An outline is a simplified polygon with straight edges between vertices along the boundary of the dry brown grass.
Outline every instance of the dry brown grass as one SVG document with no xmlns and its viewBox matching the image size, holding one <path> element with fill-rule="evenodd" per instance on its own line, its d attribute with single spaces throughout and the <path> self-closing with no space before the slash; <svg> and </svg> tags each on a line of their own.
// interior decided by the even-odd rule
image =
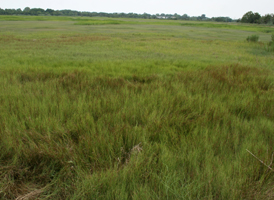
<svg viewBox="0 0 274 200">
<path fill-rule="evenodd" d="M 43 189 L 38 189 L 34 190 L 28 193 L 18 196 L 15 200 L 31 200 L 38 199 L 40 195 L 43 191 Z"/>
</svg>

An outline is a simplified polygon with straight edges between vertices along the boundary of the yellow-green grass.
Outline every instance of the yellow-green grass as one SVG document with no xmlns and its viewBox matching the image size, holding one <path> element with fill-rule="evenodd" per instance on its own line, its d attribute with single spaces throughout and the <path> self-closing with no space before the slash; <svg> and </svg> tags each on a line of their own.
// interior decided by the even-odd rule
<svg viewBox="0 0 274 200">
<path fill-rule="evenodd" d="M 255 30 L 246 30 L 244 25 L 232 29 L 222 25 L 193 26 L 170 24 L 174 21 L 154 20 L 116 19 L 130 23 L 114 24 L 75 25 L 76 21 L 69 17 L 58 21 L 56 17 L 47 17 L 45 21 L 39 21 L 34 17 L 28 17 L 26 21 L 19 20 L 21 16 L 12 16 L 19 21 L 0 20 L 0 134 L 0 199 L 7 199 L 159 199 L 274 199 L 273 172 L 245 150 L 248 149 L 269 166 L 273 155 L 274 97 L 273 52 L 266 51 L 265 44 L 271 39 L 270 35 L 260 30 L 260 26 L 252 26 Z M 260 43 L 247 43 L 246 37 L 253 34 L 260 35 Z"/>
</svg>

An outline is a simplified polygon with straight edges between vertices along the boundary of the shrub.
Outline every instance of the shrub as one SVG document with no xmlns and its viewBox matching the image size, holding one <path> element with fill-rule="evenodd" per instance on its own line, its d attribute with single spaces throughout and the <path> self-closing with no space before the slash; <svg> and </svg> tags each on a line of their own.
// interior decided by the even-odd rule
<svg viewBox="0 0 274 200">
<path fill-rule="evenodd" d="M 259 38 L 259 36 L 257 35 L 250 35 L 252 36 L 248 36 L 246 40 L 249 42 L 258 42 Z"/>
</svg>

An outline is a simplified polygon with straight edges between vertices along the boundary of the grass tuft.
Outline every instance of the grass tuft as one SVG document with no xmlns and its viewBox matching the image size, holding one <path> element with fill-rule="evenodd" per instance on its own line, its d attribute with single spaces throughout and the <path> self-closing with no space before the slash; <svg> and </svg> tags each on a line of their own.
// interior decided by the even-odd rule
<svg viewBox="0 0 274 200">
<path fill-rule="evenodd" d="M 259 38 L 259 36 L 257 35 L 252 35 L 250 36 L 249 36 L 245 39 L 249 42 L 258 42 Z"/>
</svg>

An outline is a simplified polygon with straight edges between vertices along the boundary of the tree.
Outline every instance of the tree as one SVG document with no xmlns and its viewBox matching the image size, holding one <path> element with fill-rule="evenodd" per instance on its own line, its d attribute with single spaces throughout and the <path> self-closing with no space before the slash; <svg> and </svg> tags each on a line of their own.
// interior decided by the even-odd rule
<svg viewBox="0 0 274 200">
<path fill-rule="evenodd" d="M 0 15 L 4 15 L 5 14 L 5 10 L 0 8 Z"/>
<path fill-rule="evenodd" d="M 29 14 L 30 10 L 31 10 L 30 7 L 25 7 L 23 11 L 24 14 Z"/>
<path fill-rule="evenodd" d="M 16 14 L 21 14 L 22 12 L 22 10 L 20 8 L 16 10 Z"/>
<path fill-rule="evenodd" d="M 50 15 L 53 15 L 54 11 L 53 9 L 47 9 L 45 12 Z"/>
<path fill-rule="evenodd" d="M 64 14 L 62 12 L 57 10 L 58 11 L 54 11 L 53 15 L 56 16 L 60 16 Z"/>
<path fill-rule="evenodd" d="M 252 23 L 259 23 L 260 19 L 261 19 L 261 15 L 260 14 L 256 12 L 255 14 L 254 12 L 254 22 Z"/>
<path fill-rule="evenodd" d="M 243 16 L 241 20 L 241 22 L 246 23 L 258 23 L 261 17 L 262 16 L 258 13 L 254 13 L 251 11 L 250 11 L 245 14 Z"/>
<path fill-rule="evenodd" d="M 272 14 L 273 15 L 269 14 L 264 15 L 266 16 L 261 17 L 260 22 L 261 23 L 268 24 L 272 24 L 274 21 L 274 15 Z"/>
<path fill-rule="evenodd" d="M 184 14 L 184 16 L 183 14 L 181 18 L 184 20 L 188 20 L 190 17 L 186 14 Z"/>
<path fill-rule="evenodd" d="M 254 13 L 252 11 L 248 11 L 250 12 L 245 13 L 242 18 L 241 21 L 241 22 L 246 23 L 250 23 L 251 19 L 252 20 Z"/>
<path fill-rule="evenodd" d="M 5 9 L 5 14 L 8 15 L 13 15 L 17 14 L 15 9 Z"/>
<path fill-rule="evenodd" d="M 30 9 L 29 13 L 32 15 L 41 15 L 45 13 L 45 10 L 41 8 L 34 8 Z"/>
</svg>

